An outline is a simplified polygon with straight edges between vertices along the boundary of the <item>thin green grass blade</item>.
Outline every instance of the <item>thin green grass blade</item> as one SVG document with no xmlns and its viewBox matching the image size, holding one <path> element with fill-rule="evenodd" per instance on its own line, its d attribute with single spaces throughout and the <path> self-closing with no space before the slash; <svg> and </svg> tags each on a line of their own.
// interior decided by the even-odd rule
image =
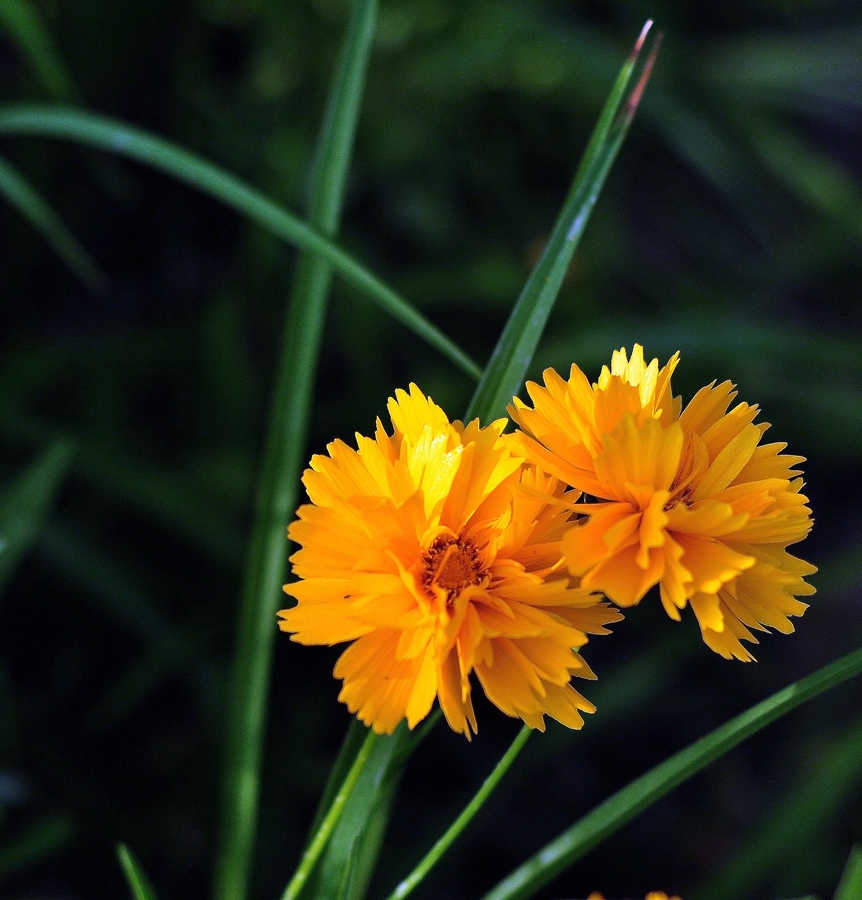
<svg viewBox="0 0 862 900">
<path fill-rule="evenodd" d="M 85 248 L 81 245 L 59 216 L 44 200 L 26 179 L 4 158 L 0 157 L 0 192 L 12 206 L 16 208 L 47 241 L 59 256 L 90 290 L 101 293 L 107 285 L 107 277 Z"/>
<path fill-rule="evenodd" d="M 282 595 L 287 555 L 286 526 L 296 507 L 331 272 L 330 263 L 311 252 L 300 258 L 285 325 L 281 348 L 242 596 L 228 710 L 223 777 L 222 833 L 216 865 L 214 895 L 217 900 L 243 900 L 249 879 L 256 826 L 262 744 L 277 612 Z M 339 61 L 336 67 L 313 163 L 309 210 L 311 224 L 330 236 L 336 230 L 342 206 L 343 190 L 352 150 L 376 18 L 377 0 L 359 0 L 352 5 Z M 314 839 L 296 877 L 304 884 L 342 811 L 348 795 L 340 794 L 321 824 L 322 836 Z"/>
<path fill-rule="evenodd" d="M 833 900 L 858 900 L 862 895 L 862 847 L 857 845 L 852 850 L 835 894 Z"/>
<path fill-rule="evenodd" d="M 6 838 L 0 851 L 0 879 L 6 878 L 41 862 L 56 852 L 68 846 L 73 841 L 75 829 L 72 822 L 67 815 L 58 814 L 45 817 L 14 835 Z"/>
<path fill-rule="evenodd" d="M 602 803 L 534 855 L 484 896 L 483 900 L 519 900 L 530 896 L 591 849 L 677 786 L 761 729 L 806 701 L 862 672 L 862 649 L 851 653 L 780 691 L 721 726 L 640 777 Z"/>
<path fill-rule="evenodd" d="M 47 449 L 4 493 L 0 501 L 0 594 L 4 590 L 20 559 L 36 539 L 51 503 L 68 469 L 73 451 L 69 442 L 59 439 Z"/>
<path fill-rule="evenodd" d="M 26 0 L 0 0 L 0 28 L 14 43 L 25 58 L 47 96 L 58 102 L 67 102 L 76 98 L 76 91 L 70 74 L 48 30 L 40 18 L 34 5 Z"/>
<path fill-rule="evenodd" d="M 502 414 L 514 395 L 520 390 L 537 345 L 543 332 L 567 269 L 612 164 L 626 135 L 652 67 L 659 45 L 660 35 L 651 40 L 651 22 L 647 22 L 628 60 L 622 68 L 591 137 L 569 193 L 542 256 L 527 281 L 474 395 L 466 416 L 467 421 L 477 417 L 486 420 Z"/>
<path fill-rule="evenodd" d="M 500 760 L 479 790 L 452 824 L 410 874 L 402 880 L 387 900 L 404 900 L 421 882 L 479 811 L 517 757 L 532 732 L 530 726 L 524 726 L 510 747 Z"/>
<path fill-rule="evenodd" d="M 155 892 L 139 862 L 126 845 L 121 843 L 117 845 L 116 849 L 119 861 L 131 891 L 134 900 L 157 900 Z"/>
<path fill-rule="evenodd" d="M 165 173 L 197 189 L 245 215 L 281 239 L 322 258 L 349 283 L 439 352 L 468 376 L 478 381 L 482 370 L 470 357 L 399 295 L 332 242 L 317 231 L 231 174 L 170 142 L 118 121 L 79 110 L 23 105 L 0 108 L 0 134 L 35 135 L 67 140 L 130 159 Z"/>
</svg>

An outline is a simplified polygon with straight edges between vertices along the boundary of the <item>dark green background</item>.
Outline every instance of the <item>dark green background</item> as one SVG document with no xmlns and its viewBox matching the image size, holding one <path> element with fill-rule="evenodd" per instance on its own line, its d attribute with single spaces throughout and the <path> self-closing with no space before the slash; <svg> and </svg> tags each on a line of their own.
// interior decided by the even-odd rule
<svg viewBox="0 0 862 900">
<path fill-rule="evenodd" d="M 859 645 L 862 517 L 862 12 L 854 2 L 531 2 L 527 0 L 383 0 L 348 191 L 341 243 L 483 362 L 548 234 L 612 81 L 647 16 L 665 33 L 653 79 L 578 252 L 532 372 L 577 363 L 593 378 L 614 349 L 640 340 L 649 356 L 683 352 L 674 387 L 687 400 L 703 383 L 730 378 L 805 464 L 816 528 L 800 553 L 820 566 L 817 595 L 794 635 L 765 637 L 752 666 L 722 660 L 701 645 L 692 614 L 674 626 L 651 597 L 584 653 L 600 678 L 583 690 L 600 707 L 580 734 L 554 727 L 534 738 L 500 792 L 417 897 L 476 898 L 531 852 L 632 777 L 774 690 Z M 6 137 L 0 151 L 28 176 L 106 271 L 106 289 L 89 292 L 11 206 L 0 205 L 0 477 L 9 486 L 59 435 L 72 438 L 75 453 L 49 516 L 4 593 L 0 640 L 0 897 L 103 898 L 126 896 L 113 845 L 128 841 L 165 900 L 207 895 L 216 838 L 221 715 L 257 463 L 294 252 L 210 200 L 151 171 L 64 143 Z M 70 89 L 46 85 L 10 33 L 0 34 L 0 87 L 4 101 L 71 99 L 169 137 L 240 176 L 292 210 L 301 210 L 307 168 L 346 14 L 341 0 L 187 0 L 34 2 L 70 75 Z M 692 900 L 831 896 L 852 842 L 862 837 L 862 694 L 858 683 L 835 691 L 779 722 L 646 813 L 546 889 L 541 897 L 639 896 L 658 887 Z M 278 897 L 287 880 L 348 719 L 329 673 L 337 651 L 301 647 L 278 635 L 253 896 Z M 309 455 L 334 437 L 370 432 L 393 390 L 414 381 L 457 418 L 473 385 L 386 315 L 336 279 L 317 387 Z M 478 737 L 470 744 L 439 726 L 408 766 L 373 897 L 392 888 L 484 777 L 518 726 L 480 700 Z"/>
</svg>

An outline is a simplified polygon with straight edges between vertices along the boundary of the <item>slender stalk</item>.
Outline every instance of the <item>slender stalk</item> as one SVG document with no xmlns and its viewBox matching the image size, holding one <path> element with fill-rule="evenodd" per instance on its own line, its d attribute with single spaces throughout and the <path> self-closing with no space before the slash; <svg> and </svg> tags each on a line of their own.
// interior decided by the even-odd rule
<svg viewBox="0 0 862 900">
<path fill-rule="evenodd" d="M 296 872 L 285 889 L 282 900 L 295 900 L 305 884 L 339 820 L 345 805 L 365 766 L 372 749 L 378 737 L 373 731 L 369 731 L 346 777 L 314 835 L 313 839 L 305 851 Z"/>
<path fill-rule="evenodd" d="M 387 900 L 404 900 L 423 879 L 479 811 L 518 755 L 532 732 L 531 728 L 525 725 L 471 801 L 415 868 L 396 888 Z"/>
<path fill-rule="evenodd" d="M 287 552 L 285 527 L 296 506 L 299 475 L 304 456 L 313 388 L 331 272 L 328 262 L 304 254 L 300 259 L 285 326 L 256 506 L 255 516 L 241 603 L 227 724 L 221 840 L 215 876 L 215 900 L 242 900 L 246 896 L 257 817 L 261 754 L 275 627 L 275 615 L 281 595 Z M 376 0 L 358 0 L 353 5 L 317 148 L 311 182 L 309 217 L 313 226 L 330 235 L 335 231 L 340 212 L 344 182 L 351 153 L 377 10 Z"/>
</svg>

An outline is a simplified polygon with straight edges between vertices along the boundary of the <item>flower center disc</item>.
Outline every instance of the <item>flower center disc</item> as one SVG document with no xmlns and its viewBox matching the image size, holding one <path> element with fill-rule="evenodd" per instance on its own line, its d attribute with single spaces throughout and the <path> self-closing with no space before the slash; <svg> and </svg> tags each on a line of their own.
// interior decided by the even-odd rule
<svg viewBox="0 0 862 900">
<path fill-rule="evenodd" d="M 447 602 L 451 602 L 465 587 L 481 584 L 487 575 L 482 566 L 476 548 L 470 540 L 441 535 L 436 538 L 424 555 L 424 585 L 429 591 L 434 584 L 448 592 Z"/>
</svg>

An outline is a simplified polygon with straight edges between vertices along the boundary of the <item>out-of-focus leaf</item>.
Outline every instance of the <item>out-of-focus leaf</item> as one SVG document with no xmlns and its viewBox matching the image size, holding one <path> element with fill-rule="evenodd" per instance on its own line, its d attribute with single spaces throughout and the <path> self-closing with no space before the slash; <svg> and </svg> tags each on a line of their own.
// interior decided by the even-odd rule
<svg viewBox="0 0 862 900">
<path fill-rule="evenodd" d="M 862 782 L 862 721 L 858 721 L 838 735 L 821 735 L 816 739 L 816 754 L 812 762 L 788 788 L 772 809 L 768 810 L 754 831 L 745 836 L 739 851 L 695 893 L 701 900 L 734 900 L 739 897 L 754 896 L 767 878 L 804 867 L 791 883 L 809 885 L 804 868 L 805 862 L 812 858 L 805 850 L 816 845 L 828 831 L 829 822 L 857 796 Z M 862 897 L 862 892 L 851 896 Z"/>
<path fill-rule="evenodd" d="M 146 648 L 141 661 L 133 661 L 123 677 L 113 684 L 108 694 L 94 703 L 92 715 L 94 722 L 102 725 L 112 722 L 129 711 L 139 700 L 171 674 L 180 671 L 191 681 L 205 709 L 215 718 L 218 713 L 223 680 L 212 664 L 206 660 L 197 642 L 185 631 L 164 616 L 157 608 L 137 573 L 128 569 L 120 560 L 105 553 L 79 529 L 60 522 L 44 530 L 39 541 L 39 549 L 72 583 L 81 585 L 92 600 L 109 616 L 142 640 Z"/>
<path fill-rule="evenodd" d="M 74 828 L 71 820 L 68 816 L 60 814 L 44 818 L 29 826 L 19 833 L 5 840 L 0 847 L 0 879 L 7 877 L 38 863 L 69 844 L 74 837 Z"/>
<path fill-rule="evenodd" d="M 0 593 L 4 589 L 20 559 L 36 539 L 48 509 L 68 469 L 72 454 L 71 442 L 59 439 L 46 450 L 11 486 L 7 487 L 0 499 Z"/>
<path fill-rule="evenodd" d="M 0 27 L 19 49 L 46 93 L 51 99 L 60 102 L 75 100 L 76 91 L 69 71 L 57 49 L 50 33 L 41 19 L 34 4 L 26 0 L 0 0 Z"/>
<path fill-rule="evenodd" d="M 0 192 L 31 224 L 47 241 L 64 261 L 93 292 L 102 292 L 108 283 L 105 274 L 56 213 L 21 174 L 6 160 L 0 156 Z"/>
</svg>

